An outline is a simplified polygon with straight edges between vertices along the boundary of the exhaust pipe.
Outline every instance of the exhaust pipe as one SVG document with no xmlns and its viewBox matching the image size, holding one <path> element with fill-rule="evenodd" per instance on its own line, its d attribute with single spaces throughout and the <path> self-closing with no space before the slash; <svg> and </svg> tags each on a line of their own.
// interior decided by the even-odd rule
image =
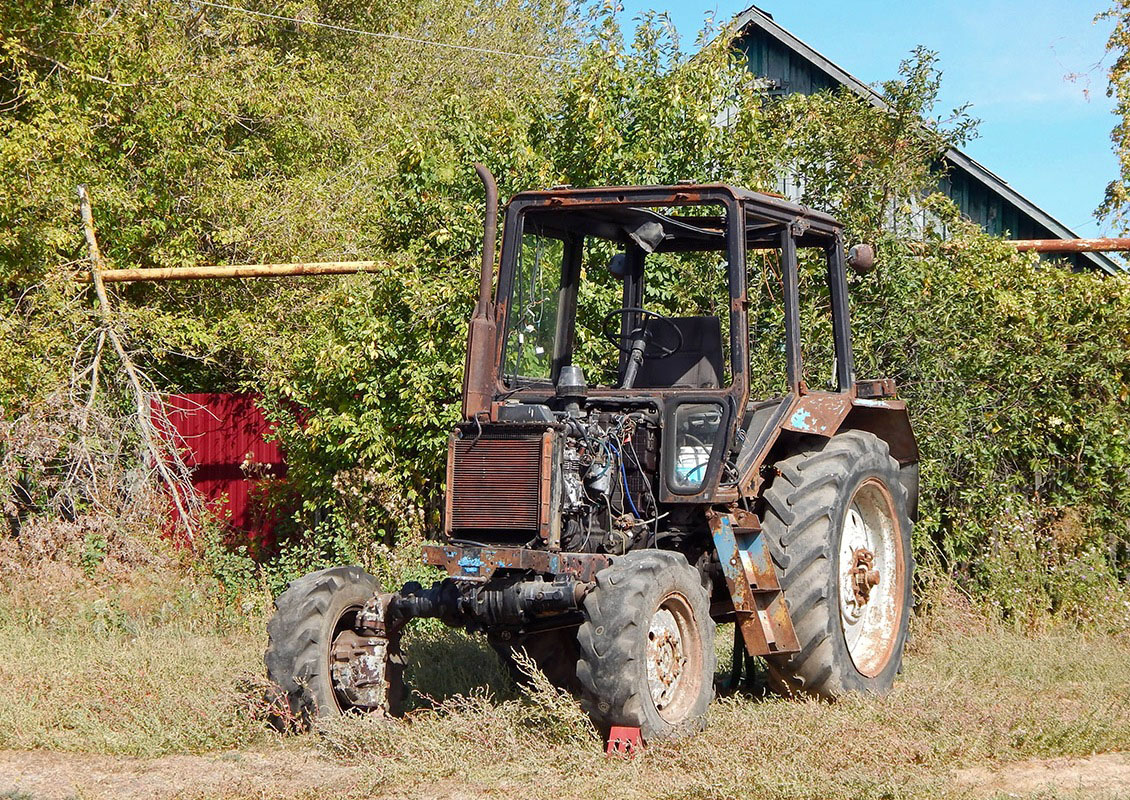
<svg viewBox="0 0 1130 800">
<path fill-rule="evenodd" d="M 477 163 L 473 167 L 484 185 L 486 201 L 479 296 L 469 324 L 467 354 L 465 363 L 462 412 L 464 419 L 473 419 L 484 412 L 489 413 L 495 385 L 494 360 L 497 344 L 497 328 L 492 297 L 493 272 L 497 234 L 498 190 L 494 176 L 485 165 Z"/>
<path fill-rule="evenodd" d="M 476 162 L 473 167 L 484 185 L 486 200 L 478 306 L 475 311 L 485 310 L 491 305 L 492 283 L 497 231 L 498 191 L 496 180 L 487 166 Z"/>
</svg>

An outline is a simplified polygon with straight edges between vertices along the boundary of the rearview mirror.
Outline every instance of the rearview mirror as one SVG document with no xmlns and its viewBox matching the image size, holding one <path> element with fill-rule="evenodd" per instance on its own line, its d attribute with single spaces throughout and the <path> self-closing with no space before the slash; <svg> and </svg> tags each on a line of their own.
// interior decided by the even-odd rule
<svg viewBox="0 0 1130 800">
<path fill-rule="evenodd" d="M 846 258 L 846 265 L 859 274 L 865 274 L 871 271 L 874 266 L 874 252 L 872 247 L 867 244 L 856 244 L 850 248 Z"/>
</svg>

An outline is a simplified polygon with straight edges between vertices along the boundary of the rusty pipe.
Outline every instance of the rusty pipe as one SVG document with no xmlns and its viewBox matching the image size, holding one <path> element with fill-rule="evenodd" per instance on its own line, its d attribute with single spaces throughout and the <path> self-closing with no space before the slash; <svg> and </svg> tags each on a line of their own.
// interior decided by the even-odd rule
<svg viewBox="0 0 1130 800">
<path fill-rule="evenodd" d="M 476 315 L 481 311 L 485 312 L 491 305 L 494 261 L 497 234 L 498 190 L 496 181 L 489 168 L 480 163 L 475 163 L 473 167 L 484 185 L 486 201 L 478 304 L 475 311 Z"/>
<path fill-rule="evenodd" d="M 1019 251 L 1030 251 L 1051 253 L 1062 252 L 1070 253 L 1099 252 L 1130 252 L 1130 238 L 1096 238 L 1094 239 L 1053 239 L 1013 240 L 1009 242 Z"/>
<path fill-rule="evenodd" d="M 489 414 L 495 386 L 495 355 L 497 348 L 497 327 L 492 300 L 493 271 L 497 233 L 498 191 L 494 176 L 485 165 L 477 163 L 473 165 L 484 186 L 486 198 L 479 295 L 469 323 L 463 387 L 462 410 L 465 419 L 476 419 L 483 413 Z"/>
<path fill-rule="evenodd" d="M 184 280 L 199 280 L 229 278 L 252 278 L 347 274 L 361 272 L 378 272 L 388 267 L 387 263 L 375 261 L 354 261 L 350 262 L 311 262 L 280 264 L 250 264 L 219 266 L 105 270 L 100 274 L 105 283 L 142 281 L 146 282 Z M 90 272 L 80 272 L 74 276 L 76 281 L 90 283 L 92 279 Z"/>
</svg>

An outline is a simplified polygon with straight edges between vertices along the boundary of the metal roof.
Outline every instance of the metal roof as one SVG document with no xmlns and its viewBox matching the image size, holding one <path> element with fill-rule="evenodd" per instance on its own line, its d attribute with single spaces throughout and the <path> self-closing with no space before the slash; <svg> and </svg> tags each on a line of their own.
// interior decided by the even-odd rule
<svg viewBox="0 0 1130 800">
<path fill-rule="evenodd" d="M 884 109 L 890 108 L 880 94 L 773 21 L 772 15 L 754 5 L 734 17 L 733 24 L 739 32 L 736 39 L 751 27 L 756 27 L 802 57 L 838 83 L 850 89 L 877 107 Z M 1080 238 L 1077 234 L 1020 194 L 1003 179 L 957 148 L 949 148 L 944 155 L 944 159 L 1011 203 L 1024 213 L 1058 237 L 1064 239 Z M 1082 254 L 1097 267 L 1110 274 L 1123 274 L 1128 270 L 1104 254 L 1091 252 Z"/>
</svg>

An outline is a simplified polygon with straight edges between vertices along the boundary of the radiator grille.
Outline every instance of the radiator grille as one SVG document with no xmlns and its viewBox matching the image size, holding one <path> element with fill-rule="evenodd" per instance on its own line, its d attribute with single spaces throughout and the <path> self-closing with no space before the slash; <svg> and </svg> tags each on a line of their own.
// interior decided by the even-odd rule
<svg viewBox="0 0 1130 800">
<path fill-rule="evenodd" d="M 463 529 L 540 531 L 542 511 L 542 481 L 543 439 L 541 435 L 500 438 L 485 434 L 476 438 L 455 439 L 451 448 L 449 526 L 451 530 Z"/>
</svg>

